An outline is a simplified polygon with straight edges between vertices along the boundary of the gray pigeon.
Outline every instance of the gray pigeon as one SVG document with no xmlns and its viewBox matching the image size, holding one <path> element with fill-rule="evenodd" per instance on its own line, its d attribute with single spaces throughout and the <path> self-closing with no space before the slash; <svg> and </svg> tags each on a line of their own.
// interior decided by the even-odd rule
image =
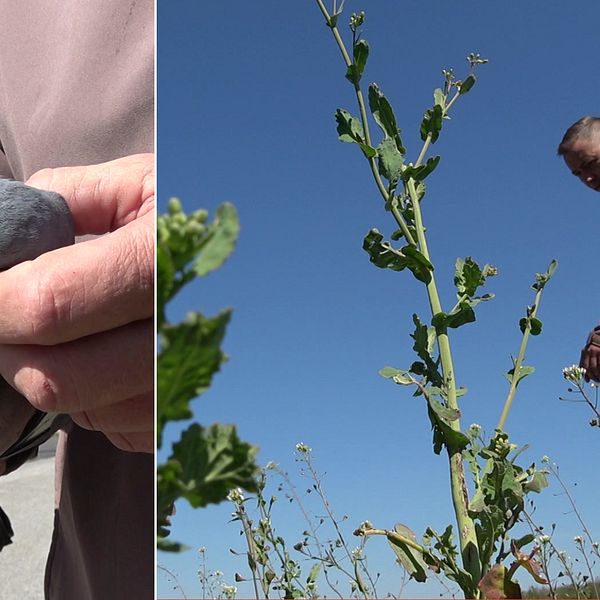
<svg viewBox="0 0 600 600">
<path fill-rule="evenodd" d="M 0 179 L 0 270 L 7 269 L 23 261 L 31 260 L 44 253 L 74 243 L 74 225 L 71 213 L 63 197 L 57 193 L 37 189 L 16 181 Z"/>
</svg>

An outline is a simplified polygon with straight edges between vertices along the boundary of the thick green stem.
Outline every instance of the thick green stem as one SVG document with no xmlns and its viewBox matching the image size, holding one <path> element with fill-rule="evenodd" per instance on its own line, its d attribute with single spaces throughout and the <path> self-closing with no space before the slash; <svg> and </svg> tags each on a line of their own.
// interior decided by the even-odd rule
<svg viewBox="0 0 600 600">
<path fill-rule="evenodd" d="M 448 453 L 450 468 L 451 490 L 453 505 L 459 531 L 459 540 L 464 569 L 472 575 L 475 585 L 479 582 L 481 575 L 481 568 L 478 545 L 474 523 L 468 513 L 469 497 L 466 483 L 462 453 L 448 448 Z M 447 330 L 445 326 L 436 331 L 447 404 L 450 408 L 458 409 L 456 390 L 456 382 L 449 339 Z M 413 210 L 419 250 L 429 262 L 430 258 L 418 197 L 413 178 L 407 182 L 407 189 L 411 199 Z M 442 308 L 434 275 L 431 272 L 431 278 L 427 286 L 427 290 L 432 316 L 442 312 Z M 456 419 L 449 424 L 456 431 L 460 431 L 460 419 Z"/>
</svg>

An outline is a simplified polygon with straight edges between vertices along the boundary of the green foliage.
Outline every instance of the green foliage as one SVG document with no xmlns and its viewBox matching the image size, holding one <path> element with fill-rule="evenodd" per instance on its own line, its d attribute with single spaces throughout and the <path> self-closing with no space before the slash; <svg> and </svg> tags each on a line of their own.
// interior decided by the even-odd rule
<svg viewBox="0 0 600 600">
<path fill-rule="evenodd" d="M 168 302 L 187 284 L 197 277 L 204 276 L 220 267 L 234 249 L 239 230 L 238 214 L 232 204 L 223 204 L 218 208 L 213 222 L 207 223 L 208 213 L 202 209 L 186 216 L 178 199 L 171 199 L 167 213 L 158 217 L 157 261 L 158 279 L 157 301 L 159 345 L 158 361 L 157 444 L 161 448 L 164 428 L 168 423 L 193 417 L 189 403 L 209 388 L 214 375 L 225 361 L 221 346 L 232 311 L 226 310 L 209 319 L 198 312 L 191 312 L 184 321 L 174 324 L 168 322 L 166 312 Z M 192 424 L 182 434 L 165 463 L 159 465 L 157 472 L 157 547 L 162 550 L 179 551 L 185 548 L 180 544 L 166 539 L 175 501 L 183 497 L 195 508 L 223 501 L 232 488 L 256 489 L 256 448 L 238 439 L 234 426 L 217 424 L 205 428 L 198 424 Z"/>
<path fill-rule="evenodd" d="M 397 523 L 394 527 L 394 533 L 401 534 L 398 536 L 388 533 L 387 538 L 390 545 L 397 557 L 398 562 L 403 566 L 412 578 L 419 582 L 424 582 L 427 577 L 426 573 L 427 565 L 424 560 L 422 551 L 415 549 L 416 541 L 416 536 L 409 528 L 402 524 Z M 409 544 L 412 540 L 413 544 Z"/>
<path fill-rule="evenodd" d="M 161 444 L 163 429 L 167 422 L 191 418 L 192 414 L 189 404 L 191 400 L 199 396 L 209 388 L 212 378 L 225 360 L 225 356 L 220 347 L 232 312 L 227 310 L 209 319 L 198 313 L 190 313 L 184 321 L 175 325 L 163 323 L 161 334 L 161 350 L 157 363 L 157 368 L 160 375 L 158 380 L 157 431 L 159 445 Z"/>
<path fill-rule="evenodd" d="M 372 228 L 364 239 L 363 248 L 369 255 L 371 262 L 380 268 L 388 268 L 398 272 L 408 268 L 418 280 L 427 283 L 431 280 L 431 273 L 433 267 L 427 258 L 417 249 L 411 245 L 407 245 L 398 250 L 392 247 L 390 242 L 383 241 L 383 236 L 377 229 Z"/>
<path fill-rule="evenodd" d="M 486 446 L 482 443 L 478 432 L 462 430 L 458 400 L 467 390 L 457 386 L 456 373 L 450 346 L 449 331 L 475 321 L 477 305 L 492 299 L 494 294 L 479 292 L 489 278 L 497 274 L 495 267 L 486 264 L 482 267 L 470 257 L 456 259 L 454 279 L 457 300 L 451 310 L 444 310 L 436 282 L 434 265 L 430 256 L 421 205 L 426 192 L 424 180 L 434 172 L 440 161 L 440 156 L 426 157 L 430 147 L 438 140 L 453 105 L 471 90 L 477 81 L 473 70 L 488 61 L 475 52 L 466 56 L 470 69 L 462 81 L 456 78 L 452 69 L 442 70 L 443 84 L 433 92 L 433 106 L 425 111 L 419 130 L 423 144 L 414 162 L 406 162 L 407 150 L 403 143 L 394 110 L 377 84 L 368 87 L 368 110 L 383 136 L 379 143 L 373 140 L 361 85 L 370 48 L 359 30 L 365 19 L 364 13 L 351 17 L 352 55 L 348 53 L 337 27 L 341 9 L 334 8 L 335 18 L 329 16 L 322 0 L 316 0 L 333 34 L 347 67 L 347 77 L 354 85 L 360 119 L 341 109 L 336 110 L 337 131 L 341 141 L 358 144 L 365 156 L 386 209 L 395 220 L 395 228 L 389 238 L 404 245 L 395 248 L 378 229 L 372 228 L 364 238 L 363 247 L 374 266 L 398 272 L 407 269 L 424 285 L 431 314 L 430 327 L 414 314 L 413 348 L 418 358 L 408 369 L 384 367 L 379 374 L 397 385 L 415 387 L 414 395 L 424 397 L 433 433 L 433 451 L 439 455 L 444 449 L 448 455 L 452 499 L 459 535 L 455 545 L 451 525 L 440 535 L 429 527 L 420 545 L 412 531 L 402 524 L 391 530 L 362 527 L 355 533 L 362 536 L 385 535 L 399 561 L 415 581 L 425 581 L 430 570 L 443 573 L 459 585 L 467 597 L 503 598 L 521 596 L 514 578 L 515 569 L 522 567 L 543 582 L 533 553 L 526 556 L 520 549 L 533 541 L 527 536 L 510 540 L 509 533 L 520 520 L 527 493 L 541 491 L 547 484 L 544 471 L 519 466 L 515 461 L 518 455 L 503 429 L 518 383 L 535 369 L 522 365 L 529 336 L 541 334 L 542 322 L 537 315 L 542 291 L 556 268 L 555 260 L 544 274 L 537 274 L 533 288 L 537 295 L 519 324 L 523 338 L 519 353 L 507 375 L 511 384 L 496 433 Z M 466 464 L 473 478 L 471 498 L 465 475 Z"/>
<path fill-rule="evenodd" d="M 421 124 L 420 131 L 421 139 L 424 141 L 430 137 L 431 143 L 435 143 L 439 137 L 442 126 L 444 110 L 440 104 L 436 104 L 430 109 L 426 110 Z"/>
<path fill-rule="evenodd" d="M 364 40 L 360 40 L 353 45 L 353 63 L 349 66 L 345 77 L 353 84 L 358 85 L 362 76 L 368 58 L 369 50 L 368 43 Z"/>
<path fill-rule="evenodd" d="M 377 597 L 375 586 L 377 579 L 372 577 L 367 567 L 363 544 L 351 551 L 342 532 L 344 518 L 337 519 L 323 489 L 321 477 L 314 467 L 311 448 L 300 442 L 296 447 L 296 458 L 302 479 L 301 487 L 306 491 L 301 494 L 287 473 L 283 471 L 273 462 L 268 463 L 258 478 L 258 487 L 254 496 L 246 496 L 239 490 L 233 490 L 227 498 L 234 504 L 233 522 L 238 522 L 245 542 L 245 550 L 231 549 L 233 554 L 245 557 L 250 574 L 236 573 L 236 581 L 252 581 L 255 597 L 310 598 L 328 597 L 318 592 L 318 585 L 327 585 L 336 597 Z M 305 529 L 302 533 L 302 540 L 292 545 L 288 544 L 278 532 L 275 524 L 278 517 L 277 507 L 282 496 L 269 493 L 268 489 L 274 478 L 278 478 L 277 493 L 283 492 L 288 503 L 294 504 L 303 516 Z M 343 595 L 336 574 L 342 576 L 342 582 L 350 585 L 350 594 Z M 310 483 L 306 490 L 306 478 Z"/>
<path fill-rule="evenodd" d="M 361 123 L 347 111 L 342 109 L 338 109 L 335 116 L 337 123 L 337 131 L 340 140 L 347 143 L 355 143 L 360 147 L 367 158 L 373 158 L 378 152 L 368 144 L 365 143 L 365 135 Z"/>
<path fill-rule="evenodd" d="M 169 203 L 167 214 L 159 216 L 157 222 L 157 288 L 158 326 L 161 327 L 165 319 L 164 311 L 167 304 L 180 290 L 186 284 L 196 277 L 205 275 L 221 266 L 233 250 L 239 231 L 239 222 L 235 208 L 232 204 L 224 203 L 217 210 L 216 217 L 212 223 L 206 223 L 208 216 L 207 210 L 200 209 L 188 216 L 183 211 L 178 199 L 172 198 Z"/>
</svg>

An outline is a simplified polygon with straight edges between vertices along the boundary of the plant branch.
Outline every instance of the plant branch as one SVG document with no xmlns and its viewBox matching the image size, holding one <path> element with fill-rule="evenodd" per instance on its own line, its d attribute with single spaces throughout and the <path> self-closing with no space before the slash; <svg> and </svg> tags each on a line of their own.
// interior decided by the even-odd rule
<svg viewBox="0 0 600 600">
<path fill-rule="evenodd" d="M 347 68 L 351 67 L 353 63 L 342 39 L 338 29 L 328 12 L 322 0 L 316 0 L 328 26 L 331 30 L 342 57 Z M 371 137 L 364 96 L 358 83 L 353 83 L 360 114 L 364 135 L 364 141 L 366 145 L 372 147 Z M 367 157 L 370 169 L 378 189 L 386 205 L 390 202 L 391 198 L 378 170 L 375 157 Z M 412 245 L 416 245 L 413 237 L 403 216 L 396 210 L 394 213 L 394 217 L 408 243 Z"/>
<path fill-rule="evenodd" d="M 517 386 L 521 378 L 520 373 L 531 331 L 530 319 L 536 317 L 543 289 L 543 287 L 537 290 L 534 300 L 533 309 L 527 318 L 527 322 L 525 326 L 518 355 L 514 365 L 509 391 L 496 429 L 503 430 L 515 396 Z"/>
<path fill-rule="evenodd" d="M 413 540 L 395 531 L 375 528 L 359 528 L 353 532 L 357 536 L 367 537 L 375 535 L 382 536 L 393 539 L 412 548 L 420 553 L 428 553 L 427 549 Z"/>
</svg>

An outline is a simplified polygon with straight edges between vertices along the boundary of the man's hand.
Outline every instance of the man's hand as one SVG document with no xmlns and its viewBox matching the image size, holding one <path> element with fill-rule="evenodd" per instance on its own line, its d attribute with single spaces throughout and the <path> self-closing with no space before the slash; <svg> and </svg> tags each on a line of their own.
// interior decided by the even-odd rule
<svg viewBox="0 0 600 600">
<path fill-rule="evenodd" d="M 68 413 L 82 427 L 103 432 L 114 445 L 122 450 L 152 452 L 154 447 L 153 377 L 154 353 L 154 259 L 155 197 L 154 154 L 131 156 L 98 165 L 45 169 L 33 175 L 26 183 L 34 187 L 59 192 L 65 199 L 74 218 L 76 235 L 105 234 L 100 237 L 47 253 L 32 261 L 22 263 L 0 274 L 0 374 L 36 408 L 48 412 Z"/>
<path fill-rule="evenodd" d="M 592 380 L 600 383 L 600 347 L 594 344 L 590 343 L 585 346 L 581 353 L 580 364 L 585 370 L 585 380 L 588 381 Z"/>
</svg>

